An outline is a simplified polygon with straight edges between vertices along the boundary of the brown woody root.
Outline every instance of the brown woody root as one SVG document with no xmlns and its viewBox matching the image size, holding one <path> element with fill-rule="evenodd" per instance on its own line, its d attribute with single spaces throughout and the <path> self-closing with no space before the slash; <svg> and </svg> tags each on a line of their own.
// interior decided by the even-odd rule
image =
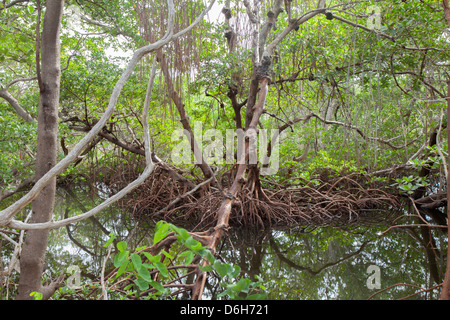
<svg viewBox="0 0 450 320">
<path fill-rule="evenodd" d="M 306 185 L 287 188 L 280 185 L 267 189 L 262 189 L 263 195 L 259 192 L 244 187 L 234 200 L 230 217 L 230 226 L 237 225 L 256 227 L 272 227 L 300 225 L 329 225 L 354 223 L 368 218 L 372 221 L 378 217 L 382 220 L 388 217 L 380 212 L 391 213 L 400 209 L 401 205 L 396 195 L 390 194 L 377 187 L 371 187 L 368 183 L 368 179 L 360 176 L 357 182 L 355 177 L 345 176 L 332 180 L 325 181 L 319 186 L 312 186 Z M 206 185 L 190 193 L 191 188 L 184 183 L 175 181 L 169 177 L 166 171 L 156 170 L 144 185 L 121 204 L 133 210 L 134 219 L 160 219 L 193 227 L 197 230 L 210 228 L 216 226 L 218 209 L 227 193 Z"/>
</svg>

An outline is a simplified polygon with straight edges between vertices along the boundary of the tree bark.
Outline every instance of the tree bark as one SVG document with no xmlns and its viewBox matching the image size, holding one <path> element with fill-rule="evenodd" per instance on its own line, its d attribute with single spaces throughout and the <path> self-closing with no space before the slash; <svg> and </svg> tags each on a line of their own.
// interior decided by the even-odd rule
<svg viewBox="0 0 450 320">
<path fill-rule="evenodd" d="M 58 112 L 60 88 L 60 39 L 59 35 L 64 4 L 64 0 L 48 0 L 44 19 L 42 37 L 41 74 L 39 75 L 42 82 L 42 86 L 39 99 L 37 153 L 36 158 L 36 179 L 40 178 L 56 165 L 58 121 Z M 30 292 L 39 292 L 43 294 L 43 299 L 48 299 L 53 293 L 57 286 L 56 282 L 45 288 L 42 284 L 42 276 L 44 269 L 44 261 L 48 240 L 49 230 L 28 230 L 22 251 L 20 261 L 21 274 L 18 291 L 18 299 L 22 300 L 31 299 Z M 48 222 L 52 219 L 56 188 L 56 178 L 54 177 L 42 190 L 32 203 L 32 223 Z"/>
<path fill-rule="evenodd" d="M 448 0 L 443 0 L 444 15 L 446 19 L 448 25 L 450 28 L 450 6 Z"/>
<path fill-rule="evenodd" d="M 450 300 L 450 248 L 447 248 L 447 263 L 444 281 L 440 299 L 443 300 Z M 450 94 L 450 80 L 446 82 L 448 86 L 447 97 L 447 138 L 450 146 L 450 98 L 449 100 Z M 450 199 L 450 173 L 447 176 L 447 199 Z M 450 206 L 447 200 L 447 224 L 448 226 L 450 219 Z M 446 8 L 446 17 L 448 12 L 450 16 L 450 11 L 447 0 L 444 0 L 444 8 Z M 450 242 L 450 227 L 447 226 L 449 242 Z M 450 154 L 448 163 L 450 164 Z M 450 26 L 450 17 L 448 20 Z"/>
<path fill-rule="evenodd" d="M 222 202 L 217 214 L 218 219 L 213 232 L 208 241 L 208 248 L 215 256 L 217 246 L 226 232 L 229 225 L 229 220 L 234 200 L 245 182 L 245 175 L 247 167 L 247 161 L 249 157 L 250 147 L 249 139 L 246 139 L 245 144 L 245 152 L 242 156 L 246 160 L 239 164 L 234 181 L 225 198 Z M 258 121 L 263 111 L 268 90 L 268 86 L 270 81 L 268 78 L 263 78 L 261 81 L 259 97 L 258 101 L 255 105 L 252 113 L 253 117 L 248 125 L 248 129 L 252 129 L 256 133 Z M 207 277 L 207 272 L 199 272 L 192 291 L 192 300 L 201 300 Z"/>
<path fill-rule="evenodd" d="M 440 298 L 442 300 L 450 300 L 450 249 L 447 247 L 447 264 L 443 286 Z M 448 87 L 447 90 L 447 135 L 448 143 L 450 143 L 450 98 L 449 100 L 450 92 L 450 79 L 447 82 Z M 450 6 L 448 0 L 443 0 L 444 15 L 446 19 L 448 25 L 450 28 Z M 447 199 L 450 199 L 450 176 L 448 173 L 446 182 L 447 188 Z M 450 217 L 450 206 L 447 200 L 447 225 L 449 225 Z M 448 238 L 450 243 L 450 226 L 447 227 L 448 233 Z M 448 160 L 449 165 L 450 167 L 450 161 Z M 450 160 L 450 155 L 449 156 L 449 160 Z"/>
</svg>

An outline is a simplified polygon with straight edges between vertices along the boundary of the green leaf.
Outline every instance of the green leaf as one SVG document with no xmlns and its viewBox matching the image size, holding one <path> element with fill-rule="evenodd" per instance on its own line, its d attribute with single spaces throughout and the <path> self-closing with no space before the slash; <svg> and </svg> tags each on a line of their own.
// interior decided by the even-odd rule
<svg viewBox="0 0 450 320">
<path fill-rule="evenodd" d="M 134 282 L 138 287 L 141 291 L 145 291 L 145 290 L 149 289 L 149 283 L 143 279 L 141 278 L 139 278 L 134 281 Z"/>
<path fill-rule="evenodd" d="M 148 282 L 152 281 L 151 276 L 149 271 L 146 267 L 142 266 L 138 269 L 137 268 L 138 275 L 146 281 Z"/>
<path fill-rule="evenodd" d="M 125 292 L 126 291 L 132 288 L 133 286 L 133 284 L 129 284 L 128 286 L 124 287 Z"/>
<path fill-rule="evenodd" d="M 152 262 L 154 258 L 154 256 L 147 252 L 143 252 L 144 254 L 150 262 Z"/>
<path fill-rule="evenodd" d="M 148 269 L 154 269 L 155 268 L 153 264 L 143 263 L 142 266 Z"/>
<path fill-rule="evenodd" d="M 33 299 L 34 300 L 42 300 L 43 296 L 43 294 L 39 292 L 31 292 L 30 295 Z"/>
<path fill-rule="evenodd" d="M 260 284 L 258 285 L 262 290 L 266 291 L 267 289 L 264 285 Z"/>
<path fill-rule="evenodd" d="M 124 241 L 120 241 L 122 242 L 118 242 L 117 245 L 117 249 L 122 252 L 124 252 L 125 251 L 127 247 L 127 243 Z"/>
<path fill-rule="evenodd" d="M 215 258 L 211 251 L 208 249 L 204 249 L 206 250 L 200 250 L 200 252 L 198 253 L 200 253 L 202 257 L 206 257 L 207 260 L 212 264 L 214 263 L 216 259 Z"/>
<path fill-rule="evenodd" d="M 241 270 L 240 266 L 236 265 L 234 266 L 234 270 L 230 275 L 230 277 L 235 278 L 240 274 Z"/>
<path fill-rule="evenodd" d="M 195 256 L 195 254 L 191 251 L 186 251 L 181 254 L 180 253 L 180 257 L 186 257 L 185 260 L 185 264 L 187 265 L 191 264 L 191 263 L 193 260 Z"/>
<path fill-rule="evenodd" d="M 159 221 L 156 226 L 155 234 L 154 235 L 153 244 L 155 244 L 159 242 L 166 237 L 169 232 L 170 224 L 160 221 Z"/>
<path fill-rule="evenodd" d="M 260 293 L 258 294 L 254 294 L 250 295 L 245 298 L 247 300 L 261 300 L 267 297 L 268 294 L 266 293 Z"/>
<path fill-rule="evenodd" d="M 128 261 L 124 261 L 120 266 L 117 272 L 116 277 L 117 278 L 121 276 L 126 270 L 129 264 L 129 262 Z"/>
<path fill-rule="evenodd" d="M 128 258 L 129 252 L 130 251 L 122 251 L 124 252 L 120 252 L 115 256 L 114 261 L 114 266 L 117 267 L 121 266 L 124 261 Z"/>
<path fill-rule="evenodd" d="M 214 270 L 218 273 L 221 278 L 225 277 L 228 273 L 229 271 L 228 265 L 226 264 L 221 263 L 219 260 L 216 260 L 213 265 Z"/>
<path fill-rule="evenodd" d="M 144 252 L 144 254 L 150 262 L 154 263 L 160 261 L 161 259 L 161 255 L 159 254 L 155 256 L 154 256 L 147 252 Z"/>
<path fill-rule="evenodd" d="M 155 267 L 157 268 L 164 277 L 168 277 L 169 274 L 167 269 L 165 265 L 162 263 L 158 261 L 156 262 L 154 262 Z"/>
<path fill-rule="evenodd" d="M 217 298 L 220 298 L 230 293 L 228 292 L 230 291 L 226 290 L 222 292 L 217 295 Z"/>
<path fill-rule="evenodd" d="M 175 227 L 177 226 L 171 225 L 171 229 L 180 236 L 181 240 L 186 240 L 190 237 L 189 233 L 186 229 Z"/>
<path fill-rule="evenodd" d="M 166 251 L 165 250 L 161 250 L 161 253 L 165 255 L 166 257 L 170 259 L 174 259 L 174 256 L 173 256 Z"/>
<path fill-rule="evenodd" d="M 209 272 L 213 270 L 213 267 L 211 265 L 207 265 L 205 266 L 199 266 L 199 269 L 203 271 L 204 272 Z"/>
<path fill-rule="evenodd" d="M 157 282 L 152 280 L 153 281 L 149 281 L 149 284 L 154 288 L 160 292 L 163 293 L 165 293 L 165 289 L 161 284 Z"/>
<path fill-rule="evenodd" d="M 108 247 L 114 240 L 116 238 L 117 234 L 113 233 L 110 233 L 109 235 L 109 239 L 107 241 L 104 245 L 104 247 Z"/>
<path fill-rule="evenodd" d="M 143 250 L 147 249 L 147 246 L 144 245 L 144 246 L 137 247 L 135 250 L 135 252 L 139 252 Z"/>
<path fill-rule="evenodd" d="M 248 289 L 249 285 L 251 282 L 250 280 L 245 278 L 241 278 L 236 284 L 230 287 L 230 289 L 237 293 L 242 292 L 246 292 Z"/>
<path fill-rule="evenodd" d="M 141 257 L 137 254 L 133 253 L 131 256 L 131 259 L 134 266 L 135 270 L 139 270 L 141 267 L 142 266 L 142 262 Z"/>
<path fill-rule="evenodd" d="M 185 244 L 185 246 L 190 249 L 196 251 L 200 250 L 202 248 L 202 244 L 198 241 L 196 240 L 191 236 L 190 236 L 186 239 Z"/>
</svg>

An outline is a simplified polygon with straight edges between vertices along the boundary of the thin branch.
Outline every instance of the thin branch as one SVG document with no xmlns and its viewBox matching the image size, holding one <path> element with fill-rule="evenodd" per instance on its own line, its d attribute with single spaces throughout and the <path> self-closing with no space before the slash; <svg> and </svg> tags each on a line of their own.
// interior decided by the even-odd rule
<svg viewBox="0 0 450 320">
<path fill-rule="evenodd" d="M 305 14 L 301 17 L 293 21 L 266 47 L 266 54 L 271 55 L 276 46 L 293 30 L 297 28 L 302 24 L 307 21 L 319 14 L 325 12 L 325 9 L 321 8 L 322 9 L 317 9 L 309 12 Z"/>
<path fill-rule="evenodd" d="M 36 122 L 32 116 L 28 113 L 28 111 L 23 108 L 20 104 L 18 100 L 14 97 L 5 89 L 1 89 L 0 92 L 0 97 L 6 100 L 13 108 L 20 117 L 26 122 L 30 123 L 34 123 Z"/>
<path fill-rule="evenodd" d="M 305 267 L 297 264 L 283 255 L 274 239 L 273 237 L 269 240 L 271 245 L 274 249 L 275 253 L 280 260 L 288 265 L 293 268 L 297 270 L 305 271 L 312 275 L 316 275 L 328 268 L 339 264 L 351 258 L 360 254 L 363 250 L 369 243 L 369 241 L 365 241 L 356 251 L 348 253 L 344 256 L 336 261 L 327 263 L 318 268 L 319 269 L 314 270 L 309 267 Z"/>
<path fill-rule="evenodd" d="M 6 91 L 8 89 L 13 85 L 19 82 L 25 82 L 37 80 L 39 78 L 36 76 L 32 77 L 24 78 L 19 78 L 12 81 L 6 85 L 5 86 Z"/>
<path fill-rule="evenodd" d="M 333 14 L 333 18 L 337 20 L 345 23 L 354 27 L 359 28 L 364 30 L 381 36 L 393 42 L 397 41 L 395 39 L 395 38 L 377 30 L 368 28 L 366 26 L 355 23 L 338 16 Z"/>
<path fill-rule="evenodd" d="M 414 76 L 424 84 L 430 88 L 439 95 L 442 99 L 446 99 L 446 98 L 445 94 L 441 93 L 438 89 L 424 80 L 416 73 L 412 71 L 399 71 L 401 72 L 397 72 L 393 73 L 396 75 L 400 75 L 409 74 Z"/>
<path fill-rule="evenodd" d="M 0 201 L 1 201 L 13 195 L 26 189 L 27 187 L 32 186 L 35 181 L 35 177 L 33 176 L 27 178 L 17 185 L 14 190 L 4 192 L 0 192 Z"/>
<path fill-rule="evenodd" d="M 19 245 L 18 244 L 17 242 L 12 239 L 8 236 L 6 235 L 2 232 L 0 232 L 0 236 L 2 237 L 11 243 L 15 246 Z"/>
<path fill-rule="evenodd" d="M 8 4 L 1 6 L 0 7 L 0 11 L 5 10 L 3 9 L 7 9 L 11 7 L 20 3 L 27 2 L 29 2 L 29 0 L 16 0 Z"/>
<path fill-rule="evenodd" d="M 19 82 L 25 82 L 38 80 L 38 78 L 37 76 L 33 76 L 35 77 L 21 78 L 15 79 L 4 86 L 3 90 L 7 90 L 12 86 Z M 72 54 L 67 58 L 67 62 L 65 67 L 60 69 L 62 70 L 61 71 L 67 70 L 69 68 L 70 60 L 78 54 L 75 53 L 73 54 Z"/>
<path fill-rule="evenodd" d="M 393 229 L 395 228 L 412 227 L 427 227 L 434 228 L 432 227 L 438 228 L 442 228 L 446 229 L 449 227 L 446 225 L 435 225 L 427 223 L 425 224 L 417 224 L 401 225 L 397 225 L 389 227 L 389 228 L 382 233 L 383 236 L 388 232 Z"/>
<path fill-rule="evenodd" d="M 372 299 L 375 296 L 385 291 L 398 286 L 408 286 L 424 290 L 425 289 L 421 287 L 416 285 L 405 283 L 399 283 L 390 286 L 379 291 L 378 291 L 370 296 L 369 296 L 368 300 Z"/>
<path fill-rule="evenodd" d="M 373 137 L 369 137 L 365 134 L 363 132 L 361 129 L 353 125 L 337 121 L 327 120 L 314 113 L 311 113 L 311 116 L 313 116 L 322 122 L 326 124 L 329 124 L 342 126 L 356 131 L 360 136 L 366 140 L 370 140 L 377 141 L 386 145 L 394 149 L 402 149 L 411 144 L 415 142 L 418 138 L 414 139 L 410 142 L 402 146 L 397 146 L 392 144 L 389 140 L 385 140 L 380 138 Z"/>
<path fill-rule="evenodd" d="M 102 290 L 103 300 L 108 300 L 108 296 L 107 291 L 105 286 L 104 275 L 105 273 L 106 263 L 108 260 L 112 250 L 113 246 L 111 243 L 108 247 L 107 255 L 106 256 L 104 260 L 102 265 L 101 276 L 100 283 L 101 281 L 101 286 Z"/>
<path fill-rule="evenodd" d="M 428 289 L 422 288 L 421 290 L 409 295 L 399 299 L 399 300 L 403 300 L 414 296 L 421 293 L 428 293 L 428 292 L 433 290 L 437 288 L 442 286 L 443 285 L 442 283 L 437 285 L 436 285 Z"/>
<path fill-rule="evenodd" d="M 180 121 L 183 127 L 183 131 L 186 135 L 191 147 L 191 151 L 193 152 L 196 163 L 203 173 L 206 178 L 214 177 L 213 171 L 202 154 L 201 149 L 197 141 L 187 115 L 186 109 L 181 97 L 175 89 L 172 78 L 169 71 L 169 67 L 165 55 L 162 50 L 158 50 L 157 54 L 157 59 L 161 67 L 163 73 L 167 88 L 168 94 L 171 99 L 174 103 L 176 107 L 180 117 Z M 220 185 L 216 179 L 213 179 L 213 182 L 216 186 Z"/>
</svg>

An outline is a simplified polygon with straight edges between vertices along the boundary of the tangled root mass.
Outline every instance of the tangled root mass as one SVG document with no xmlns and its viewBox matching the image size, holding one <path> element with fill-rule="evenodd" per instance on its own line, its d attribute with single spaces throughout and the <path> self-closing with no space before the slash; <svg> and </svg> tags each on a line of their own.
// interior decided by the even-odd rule
<svg viewBox="0 0 450 320">
<path fill-rule="evenodd" d="M 319 178 L 320 185 L 302 184 L 287 186 L 283 184 L 262 181 L 258 188 L 244 187 L 234 200 L 229 222 L 230 226 L 237 225 L 249 226 L 261 228 L 300 225 L 347 225 L 364 220 L 374 222 L 384 221 L 401 207 L 397 196 L 390 193 L 382 186 L 377 186 L 368 176 L 358 174 L 339 176 L 323 174 Z M 208 184 L 191 193 L 193 184 L 171 177 L 166 170 L 158 168 L 143 185 L 121 204 L 132 209 L 134 219 L 159 219 L 203 229 L 214 226 L 217 220 L 217 212 L 226 194 L 226 187 L 223 191 L 212 187 Z M 226 179 L 224 174 L 217 179 L 225 185 Z"/>
</svg>

